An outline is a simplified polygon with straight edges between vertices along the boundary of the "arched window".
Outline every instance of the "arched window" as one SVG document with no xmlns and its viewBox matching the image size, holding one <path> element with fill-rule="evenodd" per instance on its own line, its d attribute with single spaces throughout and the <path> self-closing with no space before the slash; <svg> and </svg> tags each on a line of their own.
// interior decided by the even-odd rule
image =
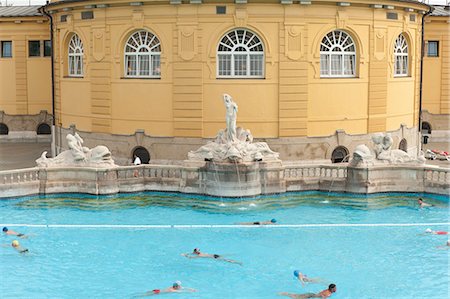
<svg viewBox="0 0 450 299">
<path fill-rule="evenodd" d="M 329 32 L 322 40 L 320 47 L 320 71 L 321 77 L 355 77 L 356 71 L 356 47 L 351 37 L 343 31 L 335 30 L 336 31 Z"/>
<path fill-rule="evenodd" d="M 125 57 L 124 61 L 125 69 L 125 77 L 146 78 L 160 78 L 160 67 L 161 47 L 159 39 L 153 34 L 144 30 L 136 32 L 130 36 L 125 46 Z"/>
<path fill-rule="evenodd" d="M 68 55 L 68 72 L 69 76 L 78 77 L 84 76 L 83 75 L 83 59 L 84 51 L 83 44 L 81 40 L 77 34 L 74 34 L 70 40 L 69 42 Z"/>
<path fill-rule="evenodd" d="M 394 67 L 394 76 L 407 76 L 408 74 L 408 46 L 407 41 L 403 34 L 400 34 L 396 40 L 395 42 L 394 49 L 394 58 L 395 62 Z"/>
<path fill-rule="evenodd" d="M 37 128 L 37 134 L 40 135 L 46 135 L 51 134 L 51 129 L 49 125 L 45 123 L 41 123 Z"/>
<path fill-rule="evenodd" d="M 3 123 L 0 123 L 0 135 L 8 135 L 9 131 L 9 129 L 7 125 Z"/>
<path fill-rule="evenodd" d="M 399 149 L 405 152 L 407 152 L 407 140 L 403 138 L 400 142 L 399 145 Z"/>
<path fill-rule="evenodd" d="M 430 123 L 424 121 L 423 123 L 422 121 L 422 124 L 421 129 L 423 134 L 431 134 L 432 129 Z"/>
<path fill-rule="evenodd" d="M 334 163 L 348 162 L 349 155 L 349 152 L 347 148 L 343 146 L 338 146 L 333 150 L 331 158 L 333 164 Z"/>
<path fill-rule="evenodd" d="M 132 163 L 134 160 L 134 156 L 140 157 L 141 163 L 146 164 L 148 164 L 150 160 L 150 155 L 148 151 L 143 147 L 139 146 L 134 149 L 132 155 Z"/>
<path fill-rule="evenodd" d="M 236 29 L 224 35 L 219 44 L 217 54 L 218 67 L 217 72 L 217 76 L 221 78 L 264 78 L 264 50 L 263 45 L 259 37 L 253 33 L 245 29 Z"/>
</svg>

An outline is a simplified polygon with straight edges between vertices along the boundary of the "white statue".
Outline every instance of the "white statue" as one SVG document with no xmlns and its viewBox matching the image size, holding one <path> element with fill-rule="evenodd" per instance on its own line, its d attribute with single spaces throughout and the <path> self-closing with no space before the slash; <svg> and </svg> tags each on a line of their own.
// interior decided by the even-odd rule
<svg viewBox="0 0 450 299">
<path fill-rule="evenodd" d="M 237 104 L 234 102 L 231 96 L 227 94 L 223 94 L 223 99 L 226 109 L 226 117 L 227 137 L 227 141 L 230 142 L 235 142 L 236 140 L 236 123 L 238 108 Z"/>
<path fill-rule="evenodd" d="M 36 160 L 37 165 L 40 167 L 65 166 L 80 166 L 103 167 L 107 167 L 116 166 L 112 158 L 111 153 L 107 147 L 103 146 L 97 146 L 92 149 L 83 146 L 83 140 L 76 132 L 74 135 L 68 134 L 66 138 L 68 144 L 69 150 L 64 151 L 54 158 L 47 158 L 46 156 L 47 152 L 45 150 L 42 154 L 41 157 Z"/>
<path fill-rule="evenodd" d="M 253 143 L 253 137 L 250 131 L 236 126 L 236 121 L 238 108 L 237 104 L 233 101 L 231 96 L 227 94 L 223 94 L 223 99 L 226 109 L 226 123 L 227 129 L 220 129 L 214 141 L 210 142 L 196 150 L 188 153 L 188 160 L 204 161 L 233 162 L 233 163 L 244 162 L 259 161 L 278 160 L 279 154 L 271 150 L 266 142 L 261 142 Z"/>
</svg>

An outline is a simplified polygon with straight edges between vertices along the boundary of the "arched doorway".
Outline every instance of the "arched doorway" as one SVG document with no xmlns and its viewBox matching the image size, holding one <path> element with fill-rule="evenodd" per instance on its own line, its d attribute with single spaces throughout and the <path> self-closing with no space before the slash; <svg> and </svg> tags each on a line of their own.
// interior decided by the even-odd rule
<svg viewBox="0 0 450 299">
<path fill-rule="evenodd" d="M 422 122 L 421 131 L 422 129 L 422 134 L 431 134 L 432 129 L 430 123 L 426 122 Z"/>
<path fill-rule="evenodd" d="M 47 135 L 51 134 L 51 129 L 49 125 L 45 123 L 42 123 L 38 125 L 37 130 L 37 134 L 40 135 Z"/>
<path fill-rule="evenodd" d="M 343 146 L 337 146 L 333 151 L 331 157 L 332 163 L 339 163 L 348 161 L 348 158 L 349 152 L 347 148 Z"/>
<path fill-rule="evenodd" d="M 405 152 L 407 152 L 407 140 L 403 138 L 400 142 L 399 145 L 399 149 Z"/>
<path fill-rule="evenodd" d="M 0 135 L 8 135 L 9 131 L 9 129 L 7 125 L 3 123 L 0 123 Z"/>
<path fill-rule="evenodd" d="M 138 146 L 140 147 L 137 147 L 133 150 L 131 160 L 132 158 L 132 162 L 134 161 L 134 157 L 135 155 L 138 156 L 143 164 L 148 164 L 150 160 L 150 155 L 148 151 L 144 147 Z"/>
</svg>

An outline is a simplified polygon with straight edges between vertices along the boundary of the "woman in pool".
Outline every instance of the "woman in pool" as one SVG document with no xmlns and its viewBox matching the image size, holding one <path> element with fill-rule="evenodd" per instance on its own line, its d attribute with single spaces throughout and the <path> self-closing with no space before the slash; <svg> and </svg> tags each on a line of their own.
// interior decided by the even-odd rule
<svg viewBox="0 0 450 299">
<path fill-rule="evenodd" d="M 293 299 L 297 299 L 316 298 L 327 298 L 331 296 L 332 294 L 336 292 L 336 285 L 334 284 L 330 284 L 328 288 L 328 289 L 322 291 L 318 293 L 295 294 L 284 292 L 278 294 L 280 295 L 289 297 Z"/>
<path fill-rule="evenodd" d="M 227 262 L 242 265 L 242 263 L 238 261 L 233 260 L 224 258 L 220 255 L 216 254 L 202 253 L 199 248 L 195 248 L 192 253 L 184 253 L 180 255 L 187 257 L 188 258 L 210 258 L 218 260 L 222 260 Z"/>
<path fill-rule="evenodd" d="M 8 229 L 7 227 L 3 227 L 2 231 L 7 235 L 18 236 L 16 237 L 23 238 L 27 238 L 27 236 L 21 233 L 19 233 L 13 230 Z"/>
<path fill-rule="evenodd" d="M 294 272 L 294 276 L 301 282 L 302 286 L 305 286 L 306 283 L 320 283 L 324 281 L 320 278 L 310 278 L 304 274 L 299 271 L 300 270 L 295 270 Z"/>
</svg>

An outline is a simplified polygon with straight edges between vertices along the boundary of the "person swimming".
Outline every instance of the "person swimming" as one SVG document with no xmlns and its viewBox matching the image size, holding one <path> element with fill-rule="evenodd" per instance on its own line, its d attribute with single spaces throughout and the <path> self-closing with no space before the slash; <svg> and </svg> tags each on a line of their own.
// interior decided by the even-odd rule
<svg viewBox="0 0 450 299">
<path fill-rule="evenodd" d="M 201 252 L 199 248 L 194 248 L 193 252 L 191 253 L 184 253 L 180 255 L 187 257 L 188 258 L 210 258 L 220 260 L 222 260 L 226 262 L 233 263 L 241 265 L 243 264 L 241 262 L 225 258 L 218 254 L 213 254 L 205 253 Z"/>
<path fill-rule="evenodd" d="M 277 223 L 277 221 L 274 217 L 273 219 L 264 221 L 247 222 L 237 223 L 239 225 L 273 225 Z"/>
<path fill-rule="evenodd" d="M 18 237 L 23 238 L 27 238 L 27 236 L 25 234 L 19 233 L 13 230 L 8 229 L 7 227 L 3 227 L 2 231 L 7 235 L 17 236 Z"/>
<path fill-rule="evenodd" d="M 293 299 L 297 299 L 316 298 L 327 298 L 337 291 L 336 286 L 335 284 L 330 284 L 327 289 L 324 290 L 318 293 L 317 293 L 296 294 L 284 292 L 278 294 L 280 295 L 289 297 Z"/>
<path fill-rule="evenodd" d="M 433 231 L 432 229 L 428 228 L 424 231 L 427 233 L 437 235 L 448 235 L 448 232 L 446 231 Z"/>
<path fill-rule="evenodd" d="M 149 291 L 140 296 L 140 297 L 145 296 L 155 295 L 159 294 L 168 293 L 175 293 L 192 292 L 196 292 L 196 290 L 191 288 L 182 287 L 182 285 L 180 281 L 176 281 L 171 285 L 173 286 L 163 289 L 154 289 L 151 291 Z"/>
<path fill-rule="evenodd" d="M 24 248 L 20 245 L 19 241 L 15 240 L 13 240 L 11 244 L 12 247 L 20 253 L 25 253 L 29 252 L 29 250 L 25 248 Z"/>
<path fill-rule="evenodd" d="M 302 273 L 298 270 L 295 270 L 293 273 L 296 278 L 302 283 L 302 286 L 305 286 L 306 283 L 320 283 L 324 281 L 320 278 L 310 278 L 306 275 Z"/>
</svg>

